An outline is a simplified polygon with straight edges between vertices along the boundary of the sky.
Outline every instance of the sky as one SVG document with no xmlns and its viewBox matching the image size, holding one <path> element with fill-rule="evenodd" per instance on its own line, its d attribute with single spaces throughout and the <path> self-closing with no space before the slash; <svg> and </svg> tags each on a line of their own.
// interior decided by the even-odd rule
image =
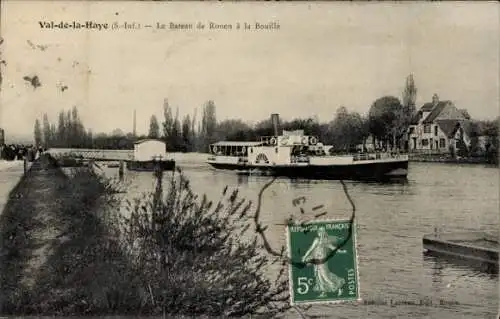
<svg viewBox="0 0 500 319">
<path fill-rule="evenodd" d="M 96 132 L 110 132 L 117 128 L 129 133 L 133 127 L 133 111 L 137 110 L 137 133 L 147 133 L 150 117 L 154 114 L 162 121 L 164 99 L 183 116 L 198 110 L 198 120 L 204 103 L 209 99 L 215 102 L 218 120 L 233 118 L 254 123 L 278 112 L 283 119 L 315 116 L 322 122 L 330 121 L 340 105 L 365 115 L 376 98 L 388 95 L 401 97 L 407 75 L 413 74 L 417 88 L 417 106 L 430 101 L 434 92 L 443 100 L 452 100 L 458 108 L 467 108 L 473 119 L 493 119 L 499 114 L 499 60 L 500 52 L 499 7 L 495 2 L 401 3 L 367 3 L 299 2 L 277 3 L 259 2 L 239 3 L 209 2 L 131 2 L 36 1 L 8 0 L 2 2 L 1 35 L 4 41 L 0 49 L 6 64 L 2 66 L 3 83 L 0 94 L 0 127 L 4 128 L 6 135 L 32 136 L 35 119 L 47 114 L 52 122 L 56 123 L 59 110 L 77 107 L 86 127 Z M 141 29 L 97 30 L 75 30 L 41 29 L 39 21 L 69 22 L 132 23 L 141 24 Z M 209 30 L 208 22 L 237 25 L 276 22 L 280 29 L 266 30 Z M 207 25 L 204 30 L 172 30 L 168 28 L 169 22 Z M 23 78 L 37 75 L 42 86 L 35 88 Z M 168 24 L 166 29 L 156 29 L 156 23 Z"/>
</svg>

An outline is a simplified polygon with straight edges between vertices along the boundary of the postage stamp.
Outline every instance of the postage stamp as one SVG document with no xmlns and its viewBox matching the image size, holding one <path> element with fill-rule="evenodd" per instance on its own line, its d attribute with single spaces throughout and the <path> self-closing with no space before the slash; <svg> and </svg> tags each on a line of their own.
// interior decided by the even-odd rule
<svg viewBox="0 0 500 319">
<path fill-rule="evenodd" d="M 358 266 L 356 244 L 356 225 L 347 219 L 341 220 L 315 221 L 300 225 L 287 225 L 287 240 L 289 256 L 291 260 L 289 268 L 290 292 L 291 304 L 318 303 L 336 303 L 360 300 Z"/>
</svg>

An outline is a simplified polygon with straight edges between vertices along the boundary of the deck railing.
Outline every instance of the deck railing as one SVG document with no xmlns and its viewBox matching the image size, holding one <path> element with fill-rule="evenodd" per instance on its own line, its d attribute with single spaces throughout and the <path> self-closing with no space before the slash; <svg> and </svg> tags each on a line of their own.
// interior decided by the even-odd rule
<svg viewBox="0 0 500 319">
<path fill-rule="evenodd" d="M 356 161 L 371 160 L 392 159 L 408 159 L 408 155 L 404 154 L 396 153 L 360 153 L 362 154 L 357 154 L 353 156 L 353 160 Z"/>
</svg>

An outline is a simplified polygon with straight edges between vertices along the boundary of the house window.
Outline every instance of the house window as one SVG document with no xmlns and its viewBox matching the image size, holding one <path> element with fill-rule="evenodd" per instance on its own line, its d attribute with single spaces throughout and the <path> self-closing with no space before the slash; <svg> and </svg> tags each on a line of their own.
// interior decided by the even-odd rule
<svg viewBox="0 0 500 319">
<path fill-rule="evenodd" d="M 409 134 L 413 134 L 415 130 L 415 128 L 414 127 L 410 127 L 409 130 Z"/>
<path fill-rule="evenodd" d="M 278 148 L 276 146 L 275 151 L 275 153 L 278 153 Z"/>
<path fill-rule="evenodd" d="M 431 133 L 431 126 L 427 124 L 425 125 L 424 126 L 424 133 Z"/>
<path fill-rule="evenodd" d="M 439 147 L 441 148 L 445 148 L 446 146 L 446 140 L 443 138 L 442 137 L 439 141 Z"/>
<path fill-rule="evenodd" d="M 422 139 L 422 146 L 425 147 L 429 145 L 428 139 Z"/>
<path fill-rule="evenodd" d="M 438 134 L 438 128 L 437 124 L 434 128 L 434 135 L 437 136 Z"/>
</svg>

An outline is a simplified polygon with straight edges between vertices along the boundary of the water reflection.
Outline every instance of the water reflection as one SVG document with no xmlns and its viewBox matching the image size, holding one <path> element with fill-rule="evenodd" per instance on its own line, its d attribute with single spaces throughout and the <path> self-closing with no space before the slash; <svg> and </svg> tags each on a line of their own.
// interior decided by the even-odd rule
<svg viewBox="0 0 500 319">
<path fill-rule="evenodd" d="M 248 175 L 242 174 L 237 174 L 237 181 L 239 186 L 247 186 L 249 181 Z"/>
<path fill-rule="evenodd" d="M 425 252 L 423 255 L 424 259 L 424 263 L 428 265 L 432 270 L 433 282 L 442 282 L 442 270 L 448 268 L 456 268 L 467 271 L 473 270 L 487 276 L 492 279 L 498 278 L 499 268 L 498 264 L 487 263 L 478 261 L 469 260 L 467 259 L 449 256 L 444 257 L 431 252 Z"/>
</svg>

